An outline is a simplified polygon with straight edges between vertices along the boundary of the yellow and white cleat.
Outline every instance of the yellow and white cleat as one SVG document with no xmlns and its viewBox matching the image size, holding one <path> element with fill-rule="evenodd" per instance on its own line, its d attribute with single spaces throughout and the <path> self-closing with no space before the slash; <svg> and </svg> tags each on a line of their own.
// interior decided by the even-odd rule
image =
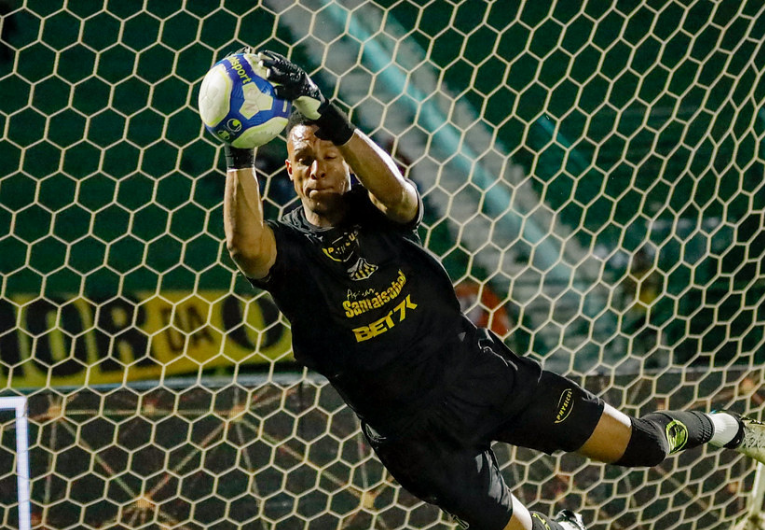
<svg viewBox="0 0 765 530">
<path fill-rule="evenodd" d="M 740 442 L 732 448 L 736 451 L 745 455 L 761 463 L 765 463 L 765 423 L 748 417 L 740 416 L 738 418 L 742 426 L 742 430 L 737 438 L 740 438 Z"/>
<path fill-rule="evenodd" d="M 570 510 L 562 510 L 555 517 L 554 521 L 567 530 L 586 530 L 583 520 L 581 515 Z"/>
</svg>

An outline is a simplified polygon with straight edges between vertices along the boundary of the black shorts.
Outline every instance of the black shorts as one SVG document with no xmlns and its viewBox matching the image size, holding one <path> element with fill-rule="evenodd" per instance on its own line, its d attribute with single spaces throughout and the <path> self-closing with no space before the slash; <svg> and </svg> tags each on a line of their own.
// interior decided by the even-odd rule
<svg viewBox="0 0 765 530">
<path fill-rule="evenodd" d="M 380 459 L 396 480 L 412 494 L 425 501 L 435 504 L 458 519 L 468 522 L 471 529 L 502 530 L 512 515 L 512 499 L 490 446 L 492 441 L 500 441 L 549 453 L 561 450 L 569 452 L 579 449 L 593 432 L 603 412 L 603 401 L 564 377 L 542 370 L 535 361 L 516 356 L 497 339 L 489 344 L 484 341 L 462 376 L 449 386 L 436 402 L 421 412 L 409 432 L 388 436 L 365 424 L 364 432 Z"/>
</svg>

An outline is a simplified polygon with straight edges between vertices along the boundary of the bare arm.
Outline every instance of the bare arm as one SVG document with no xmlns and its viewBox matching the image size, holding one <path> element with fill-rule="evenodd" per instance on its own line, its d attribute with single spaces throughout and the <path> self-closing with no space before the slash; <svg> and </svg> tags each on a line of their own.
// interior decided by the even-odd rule
<svg viewBox="0 0 765 530">
<path fill-rule="evenodd" d="M 275 90 L 278 96 L 291 101 L 302 115 L 314 121 L 324 134 L 321 138 L 330 141 L 338 147 L 345 160 L 370 194 L 371 201 L 389 218 L 402 224 L 411 221 L 418 215 L 418 198 L 415 186 L 403 178 L 395 164 L 388 154 L 352 125 L 344 113 L 324 97 L 318 87 L 301 67 L 279 54 L 272 51 L 264 50 L 259 53 L 260 65 L 267 69 L 267 78 L 271 81 L 277 83 Z"/>
<path fill-rule="evenodd" d="M 246 276 L 257 279 L 265 277 L 276 260 L 276 246 L 273 231 L 264 221 L 262 203 L 254 168 L 228 169 L 224 200 L 224 226 L 227 248 L 232 258 Z"/>
<path fill-rule="evenodd" d="M 419 202 L 414 184 L 404 179 L 390 156 L 364 134 L 352 125 L 345 114 L 322 95 L 321 91 L 302 68 L 280 54 L 268 50 L 264 50 L 258 54 L 260 65 L 267 69 L 267 76 L 270 81 L 277 83 L 275 89 L 278 96 L 291 101 L 302 115 L 314 121 L 324 133 L 322 138 L 330 141 L 338 147 L 345 160 L 368 191 L 373 203 L 389 218 L 400 223 L 407 223 L 416 217 Z"/>
<path fill-rule="evenodd" d="M 392 159 L 387 153 L 364 134 L 357 129 L 347 143 L 339 147 L 341 153 L 363 185 L 369 191 L 372 202 L 390 219 L 400 223 L 406 223 L 412 221 L 418 214 L 418 196 L 414 185 L 403 177 Z"/>
</svg>

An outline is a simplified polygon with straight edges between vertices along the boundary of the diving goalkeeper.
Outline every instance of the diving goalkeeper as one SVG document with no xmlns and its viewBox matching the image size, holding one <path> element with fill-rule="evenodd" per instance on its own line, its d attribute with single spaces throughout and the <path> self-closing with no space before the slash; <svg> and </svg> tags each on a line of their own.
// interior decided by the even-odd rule
<svg viewBox="0 0 765 530">
<path fill-rule="evenodd" d="M 293 101 L 295 109 L 287 129 L 287 171 L 301 203 L 279 220 L 265 220 L 254 165 L 254 151 L 226 147 L 227 177 L 223 212 L 227 247 L 239 268 L 254 286 L 268 290 L 292 327 L 294 355 L 299 362 L 325 376 L 362 421 L 364 434 L 387 469 L 410 493 L 445 510 L 474 529 L 584 530 L 582 518 L 566 509 L 553 518 L 526 509 L 508 490 L 489 444 L 499 441 L 550 453 L 557 451 L 575 452 L 595 460 L 622 466 L 655 466 L 671 454 L 707 443 L 730 448 L 765 461 L 765 428 L 761 423 L 725 412 L 661 411 L 638 418 L 625 415 L 568 379 L 545 370 L 534 360 L 518 356 L 487 330 L 476 328 L 462 313 L 450 279 L 441 264 L 421 245 L 416 231 L 424 209 L 415 185 L 401 175 L 391 157 L 347 120 L 347 116 L 324 97 L 305 71 L 279 54 L 263 50 L 259 57 L 280 97 Z M 351 173 L 361 184 L 351 186 Z"/>
</svg>

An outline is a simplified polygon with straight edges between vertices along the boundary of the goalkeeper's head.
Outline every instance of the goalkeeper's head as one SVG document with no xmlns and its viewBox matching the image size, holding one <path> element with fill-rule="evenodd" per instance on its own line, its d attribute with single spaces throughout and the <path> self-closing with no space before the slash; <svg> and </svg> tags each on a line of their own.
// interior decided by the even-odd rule
<svg viewBox="0 0 765 530">
<path fill-rule="evenodd" d="M 287 145 L 288 157 L 285 163 L 294 187 L 308 215 L 313 214 L 308 220 L 317 220 L 323 225 L 331 225 L 340 221 L 345 213 L 345 203 L 341 196 L 351 188 L 351 172 L 338 147 L 328 140 L 322 139 L 320 129 L 313 121 L 306 118 L 296 111 L 292 113 L 287 128 Z"/>
<path fill-rule="evenodd" d="M 286 133 L 288 138 L 293 128 L 300 125 L 316 125 L 315 120 L 311 120 L 295 109 L 294 108 L 288 119 L 288 122 L 286 126 Z"/>
</svg>

